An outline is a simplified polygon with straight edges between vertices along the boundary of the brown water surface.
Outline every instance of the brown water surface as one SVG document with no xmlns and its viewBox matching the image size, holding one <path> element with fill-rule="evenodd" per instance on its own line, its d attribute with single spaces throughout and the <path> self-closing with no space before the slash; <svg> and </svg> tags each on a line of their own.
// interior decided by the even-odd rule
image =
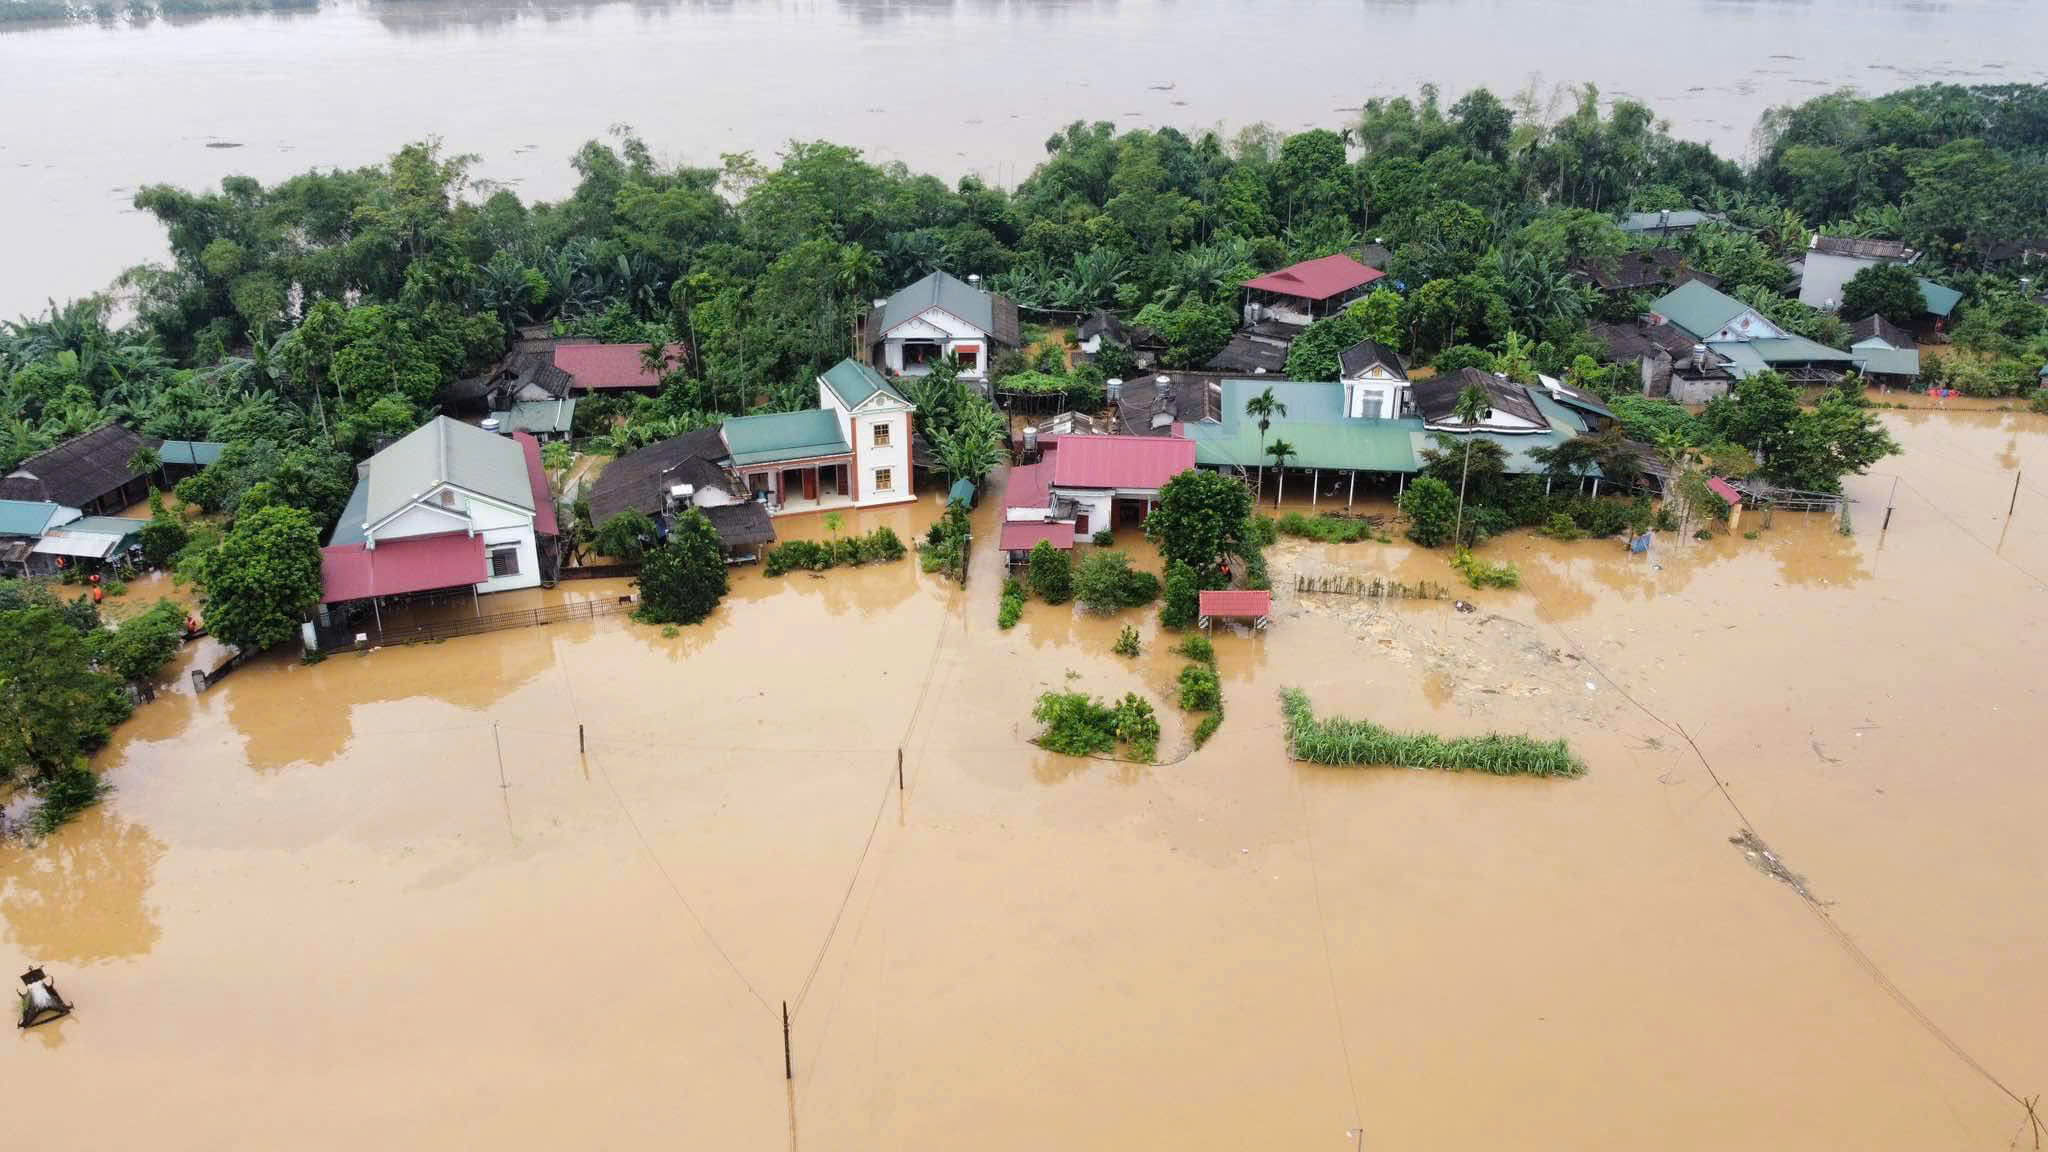
<svg viewBox="0 0 2048 1152">
<path fill-rule="evenodd" d="M 1886 413 L 1907 452 L 1851 483 L 1853 536 L 1824 518 L 1779 514 L 1757 537 L 1659 543 L 1649 555 L 1518 534 L 1485 549 L 1523 570 L 1521 592 L 1457 592 L 1477 607 L 1294 594 L 1294 571 L 1455 581 L 1441 556 L 1401 543 L 1276 547 L 1276 620 L 1262 635 L 1216 634 L 1228 720 L 1194 755 L 1167 693 L 1180 664 L 1149 613 L 1102 620 L 1035 602 L 1012 632 L 995 628 L 1000 562 L 982 547 L 965 593 L 904 564 L 771 578 L 747 568 L 713 618 L 672 638 L 617 617 L 238 671 L 201 697 L 175 687 L 123 726 L 98 761 L 117 791 L 42 845 L 0 844 L 0 953 L 53 966 L 79 1013 L 14 1041 L 0 1078 L 43 1109 L 37 1147 L 978 1148 L 1342 1148 L 1362 1121 L 1368 1148 L 2008 1148 L 2021 1112 L 1900 1005 L 1875 970 L 1988 1071 L 2025 1094 L 2048 1082 L 2048 932 L 2032 912 L 2048 876 L 2038 744 L 2048 490 L 2026 480 L 2007 524 L 2013 466 L 2048 473 L 2048 421 L 2021 413 Z M 1568 736 L 1591 770 L 1570 782 L 1296 765 L 1282 755 L 1277 692 L 1307 689 L 1321 710 L 1454 734 L 1496 729 Z M 1096 694 L 1148 693 L 1166 724 L 1159 765 L 1069 760 L 1030 746 L 1033 697 L 1069 683 Z M 842 531 L 920 531 L 939 505 L 849 515 Z M 1728 842 L 1747 826 L 1805 883 L 1813 904 Z M 794 1011 L 794 1091 L 782 1081 L 780 1005 Z M 1125 621 L 1145 636 L 1137 661 L 1107 651 Z M 826 531 L 817 517 L 777 522 L 785 536 Z"/>
</svg>

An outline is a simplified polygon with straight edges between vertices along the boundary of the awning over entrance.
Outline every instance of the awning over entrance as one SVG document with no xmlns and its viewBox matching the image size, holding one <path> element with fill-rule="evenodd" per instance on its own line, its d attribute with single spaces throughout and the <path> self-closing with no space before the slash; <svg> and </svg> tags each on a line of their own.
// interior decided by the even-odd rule
<svg viewBox="0 0 2048 1152">
<path fill-rule="evenodd" d="M 1075 526 L 1069 522 L 1027 521 L 1007 521 L 1002 525 L 999 535 L 999 549 L 1006 552 L 1029 551 L 1041 540 L 1050 542 L 1056 549 L 1069 550 L 1075 545 Z"/>
<path fill-rule="evenodd" d="M 332 546 L 322 549 L 323 602 L 331 603 L 479 584 L 490 578 L 482 537 L 459 532 L 386 541 L 373 550 L 362 544 Z"/>
</svg>

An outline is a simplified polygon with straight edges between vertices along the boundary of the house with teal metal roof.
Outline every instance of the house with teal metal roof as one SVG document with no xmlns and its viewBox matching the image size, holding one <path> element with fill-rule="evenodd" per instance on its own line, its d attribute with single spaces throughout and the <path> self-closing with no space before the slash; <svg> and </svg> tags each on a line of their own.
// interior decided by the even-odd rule
<svg viewBox="0 0 2048 1152">
<path fill-rule="evenodd" d="M 726 420 L 719 429 L 727 451 L 726 468 L 740 480 L 741 488 L 779 514 L 902 503 L 914 499 L 910 442 L 914 405 L 871 366 L 845 358 L 817 378 L 819 407 L 802 411 L 741 416 Z"/>
<path fill-rule="evenodd" d="M 0 536 L 34 540 L 50 531 L 81 519 L 80 510 L 48 501 L 0 500 Z"/>
</svg>

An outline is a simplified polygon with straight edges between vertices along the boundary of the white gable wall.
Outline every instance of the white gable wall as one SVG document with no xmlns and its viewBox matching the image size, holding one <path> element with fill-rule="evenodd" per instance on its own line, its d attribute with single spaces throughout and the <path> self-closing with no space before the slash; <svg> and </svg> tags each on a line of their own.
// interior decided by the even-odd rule
<svg viewBox="0 0 2048 1152">
<path fill-rule="evenodd" d="M 1746 309 L 1721 329 L 1708 337 L 1704 342 L 1709 343 L 1724 341 L 1743 342 L 1768 338 L 1783 338 L 1786 332 L 1754 309 Z"/>
<path fill-rule="evenodd" d="M 856 505 L 867 506 L 905 502 L 913 499 L 910 450 L 911 422 L 910 410 L 879 393 L 852 415 L 852 431 L 848 441 L 853 448 L 857 488 Z M 885 469 L 889 471 L 890 487 L 884 491 L 879 484 L 878 473 Z M 885 428 L 887 444 L 882 446 L 874 444 L 877 427 Z"/>
<path fill-rule="evenodd" d="M 501 591 L 539 586 L 540 569 L 533 513 L 477 497 L 443 484 L 369 533 L 373 548 L 376 542 L 461 531 L 482 537 L 487 557 L 494 548 L 514 548 L 517 553 L 517 572 L 511 575 L 491 578 L 474 586 L 478 593 Z M 441 492 L 449 492 L 449 504 L 441 503 Z"/>
<path fill-rule="evenodd" d="M 1393 419 L 1398 417 L 1404 392 L 1408 385 L 1383 365 L 1373 364 L 1365 370 L 1345 380 L 1345 409 L 1349 417 L 1360 419 Z"/>
<path fill-rule="evenodd" d="M 904 374 L 903 344 L 906 340 L 941 343 L 944 352 L 958 354 L 962 348 L 972 348 L 975 354 L 975 368 L 961 372 L 964 378 L 979 379 L 986 375 L 990 350 L 988 335 L 967 322 L 940 309 L 933 308 L 890 329 L 883 336 L 884 362 L 888 371 L 897 374 Z"/>
</svg>

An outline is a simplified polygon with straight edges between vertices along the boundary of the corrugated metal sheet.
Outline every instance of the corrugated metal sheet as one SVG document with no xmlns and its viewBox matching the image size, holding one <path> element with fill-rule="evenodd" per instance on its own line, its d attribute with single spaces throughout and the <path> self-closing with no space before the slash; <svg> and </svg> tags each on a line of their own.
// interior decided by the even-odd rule
<svg viewBox="0 0 2048 1152">
<path fill-rule="evenodd" d="M 1243 589 L 1239 590 L 1204 590 L 1199 593 L 1199 615 L 1213 617 L 1265 617 L 1271 612 L 1271 591 Z"/>
<path fill-rule="evenodd" d="M 516 431 L 512 436 L 522 451 L 535 514 L 534 529 L 538 535 L 548 536 L 557 535 L 559 530 L 554 499 L 541 458 L 539 443 L 531 434 Z"/>
<path fill-rule="evenodd" d="M 838 455 L 849 455 L 850 451 L 835 415 L 823 408 L 795 412 L 775 413 L 730 418 L 722 424 L 722 435 L 731 455 L 731 464 L 736 467 Z"/>
<path fill-rule="evenodd" d="M 1310 300 L 1323 300 L 1351 290 L 1382 277 L 1384 273 L 1362 264 L 1341 252 L 1314 260 L 1304 261 L 1244 282 L 1242 287 Z"/>
<path fill-rule="evenodd" d="M 331 546 L 322 550 L 323 602 L 330 603 L 478 584 L 490 578 L 483 539 L 463 532 L 398 539 L 370 549 L 363 545 Z"/>
<path fill-rule="evenodd" d="M 1174 476 L 1195 466 L 1196 456 L 1194 441 L 1178 437 L 1081 436 L 1060 438 L 1054 457 L 1052 486 L 1057 488 L 1157 490 Z"/>
<path fill-rule="evenodd" d="M 598 391 L 652 388 L 659 387 L 661 377 L 648 371 L 643 356 L 652 345 L 645 343 L 629 344 L 560 344 L 553 349 L 552 358 L 554 366 L 571 376 L 573 390 Z M 681 363 L 682 345 L 670 344 L 666 349 L 667 362 L 672 365 Z"/>
<path fill-rule="evenodd" d="M 1030 551 L 1041 539 L 1050 542 L 1056 549 L 1067 550 L 1074 546 L 1075 538 L 1074 526 L 1071 522 L 1017 521 L 1003 523 L 999 535 L 999 551 Z"/>
</svg>

